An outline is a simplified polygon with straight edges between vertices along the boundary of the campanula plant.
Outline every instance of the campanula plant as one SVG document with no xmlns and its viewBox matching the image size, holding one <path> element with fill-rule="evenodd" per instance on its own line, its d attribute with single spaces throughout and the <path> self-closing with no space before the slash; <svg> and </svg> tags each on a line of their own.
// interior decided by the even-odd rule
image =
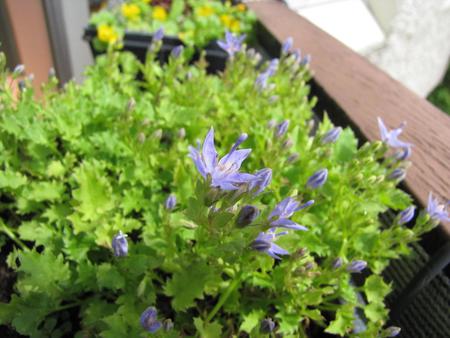
<svg viewBox="0 0 450 338">
<path fill-rule="evenodd" d="M 34 337 L 64 336 L 135 337 L 155 336 L 166 337 L 193 336 L 211 337 L 284 335 L 306 337 L 322 331 L 340 336 L 387 337 L 399 334 L 400 328 L 386 326 L 388 312 L 383 301 L 391 288 L 379 275 L 392 259 L 408 253 L 410 243 L 448 217 L 447 205 L 432 193 L 426 210 L 415 209 L 408 195 L 396 187 L 409 168 L 409 156 L 415 148 L 400 134 L 404 124 L 395 130 L 380 122 L 380 141 L 360 145 L 350 129 L 334 126 L 327 117 L 315 125 L 311 117 L 315 99 L 308 99 L 309 59 L 286 42 L 278 59 L 264 61 L 235 34 L 222 38 L 225 49 L 232 42 L 233 55 L 222 75 L 208 76 L 204 59 L 190 66 L 182 52 L 174 51 L 165 66 L 154 60 L 162 43 L 154 42 L 143 65 L 130 54 L 113 52 L 98 58 L 95 65 L 87 69 L 84 84 L 67 83 L 61 90 L 52 71 L 39 100 L 35 98 L 25 67 L 18 66 L 12 74 L 6 71 L 4 55 L 0 60 L 0 198 L 0 247 L 9 253 L 5 263 L 16 275 L 12 294 L 0 302 L 0 324 L 12 326 L 18 333 Z M 390 208 L 398 214 L 390 226 L 381 225 L 378 216 Z M 355 312 L 358 308 L 364 317 L 365 329 L 355 333 Z M 352 284 L 352 276 L 365 277 L 361 285 Z M 19 90 L 14 90 L 11 79 L 22 81 Z"/>
</svg>

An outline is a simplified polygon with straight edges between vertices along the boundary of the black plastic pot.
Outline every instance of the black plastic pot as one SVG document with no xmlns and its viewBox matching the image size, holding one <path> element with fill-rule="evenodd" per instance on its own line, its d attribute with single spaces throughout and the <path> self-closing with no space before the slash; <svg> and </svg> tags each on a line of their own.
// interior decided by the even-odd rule
<svg viewBox="0 0 450 338">
<path fill-rule="evenodd" d="M 212 41 L 202 49 L 196 49 L 190 62 L 194 62 L 198 60 L 202 51 L 205 51 L 205 56 L 208 63 L 207 71 L 210 73 L 216 73 L 225 69 L 226 61 L 228 57 L 227 53 L 218 46 L 217 41 Z M 133 53 L 141 62 L 145 62 L 146 54 L 154 36 L 151 34 L 139 32 L 126 32 L 123 38 L 123 50 Z M 179 45 L 183 45 L 183 43 L 179 38 L 172 36 L 164 36 L 162 42 L 162 46 L 158 54 L 158 57 L 161 63 L 166 63 L 168 60 L 172 49 Z M 84 31 L 83 39 L 89 42 L 90 48 L 94 57 L 102 54 L 106 51 L 97 50 L 94 45 L 94 40 L 97 35 L 97 31 L 95 26 L 87 26 Z"/>
</svg>

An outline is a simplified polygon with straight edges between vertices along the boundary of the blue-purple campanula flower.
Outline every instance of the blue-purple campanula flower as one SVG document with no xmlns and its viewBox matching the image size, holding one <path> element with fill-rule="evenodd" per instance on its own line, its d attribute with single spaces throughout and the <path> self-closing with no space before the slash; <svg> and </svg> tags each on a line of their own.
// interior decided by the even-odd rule
<svg viewBox="0 0 450 338">
<path fill-rule="evenodd" d="M 25 71 L 25 66 L 23 64 L 19 64 L 17 65 L 16 65 L 13 71 L 13 75 L 18 76 L 22 75 Z"/>
<path fill-rule="evenodd" d="M 232 147 L 229 153 L 219 160 L 214 143 L 214 129 L 211 128 L 204 141 L 202 150 L 200 152 L 200 147 L 196 148 L 189 146 L 189 155 L 193 160 L 200 174 L 206 179 L 211 181 L 211 186 L 228 191 L 238 189 L 240 185 L 249 183 L 255 180 L 255 176 L 247 173 L 239 173 L 242 162 L 249 156 L 251 149 L 243 149 L 237 150 L 237 148 L 247 137 L 246 133 L 241 135 Z"/>
<path fill-rule="evenodd" d="M 258 75 L 256 80 L 255 83 L 259 90 L 263 90 L 267 88 L 268 84 L 268 79 L 272 76 L 274 75 L 278 68 L 279 60 L 276 58 L 271 60 L 266 70 L 262 72 Z"/>
<path fill-rule="evenodd" d="M 154 307 L 148 307 L 142 314 L 140 318 L 140 323 L 143 328 L 147 331 L 151 333 L 155 333 L 157 331 L 162 327 L 162 323 L 157 319 L 157 309 Z"/>
<path fill-rule="evenodd" d="M 236 225 L 240 227 L 242 227 L 246 226 L 250 224 L 258 217 L 260 213 L 259 209 L 254 206 L 250 205 L 246 205 L 241 208 L 236 220 Z"/>
<path fill-rule="evenodd" d="M 179 45 L 175 47 L 174 47 L 171 52 L 172 57 L 177 58 L 180 56 L 183 51 L 184 48 L 183 45 Z"/>
<path fill-rule="evenodd" d="M 173 210 L 175 207 L 177 202 L 176 197 L 174 194 L 170 194 L 167 198 L 164 205 L 167 210 Z"/>
<path fill-rule="evenodd" d="M 155 43 L 162 40 L 164 37 L 164 30 L 162 27 L 160 28 L 153 34 L 153 38 L 152 42 Z"/>
<path fill-rule="evenodd" d="M 362 260 L 354 260 L 346 268 L 348 272 L 357 273 L 359 273 L 367 267 L 367 262 L 366 262 Z"/>
<path fill-rule="evenodd" d="M 403 224 L 407 223 L 413 219 L 416 207 L 414 206 L 410 206 L 399 213 L 398 218 L 399 216 L 398 224 Z"/>
<path fill-rule="evenodd" d="M 284 42 L 282 46 L 282 53 L 287 54 L 289 52 L 293 45 L 293 39 L 292 37 L 288 37 Z"/>
<path fill-rule="evenodd" d="M 333 143 L 338 139 L 342 131 L 342 129 L 341 127 L 337 127 L 335 128 L 334 128 L 325 133 L 322 138 L 321 141 L 322 144 Z"/>
<path fill-rule="evenodd" d="M 272 177 L 272 170 L 269 168 L 265 168 L 260 170 L 259 170 L 254 174 L 255 178 L 255 179 L 250 182 L 249 187 L 249 191 L 253 191 L 254 195 L 257 195 L 264 191 L 266 187 L 270 184 Z"/>
<path fill-rule="evenodd" d="M 381 139 L 384 142 L 390 146 L 394 148 L 407 148 L 411 146 L 411 144 L 399 140 L 398 138 L 399 136 L 402 132 L 405 125 L 405 123 L 402 123 L 398 128 L 390 130 L 387 129 L 382 119 L 378 117 L 378 123 Z"/>
<path fill-rule="evenodd" d="M 306 186 L 312 189 L 314 189 L 322 187 L 325 183 L 327 181 L 328 171 L 327 169 L 320 169 L 311 176 L 309 178 L 306 184 Z"/>
<path fill-rule="evenodd" d="M 274 331 L 276 325 L 272 318 L 267 318 L 263 320 L 262 320 L 260 324 L 260 333 L 265 334 L 266 334 L 270 333 Z"/>
<path fill-rule="evenodd" d="M 231 32 L 227 31 L 226 30 L 225 36 L 225 40 L 220 40 L 217 42 L 219 46 L 227 52 L 231 58 L 238 52 L 242 49 L 242 42 L 245 40 L 246 36 L 245 34 L 240 36 L 234 36 Z"/>
<path fill-rule="evenodd" d="M 304 57 L 300 62 L 301 65 L 305 66 L 309 64 L 310 64 L 311 60 L 311 55 L 309 54 L 305 55 Z"/>
<path fill-rule="evenodd" d="M 275 244 L 274 241 L 278 237 L 287 234 L 287 231 L 280 232 L 275 234 L 275 228 L 271 228 L 266 232 L 261 232 L 257 237 L 251 244 L 251 247 L 255 250 L 266 253 L 275 259 L 282 259 L 278 256 L 283 255 L 288 255 L 289 252 Z"/>
<path fill-rule="evenodd" d="M 286 134 L 289 124 L 289 120 L 285 120 L 275 126 L 275 136 L 276 138 L 280 138 Z"/>
<path fill-rule="evenodd" d="M 406 173 L 405 169 L 401 168 L 395 168 L 387 177 L 387 179 L 392 180 L 402 180 L 406 177 Z"/>
<path fill-rule="evenodd" d="M 438 199 L 433 197 L 431 191 L 428 198 L 428 203 L 427 208 L 426 210 L 429 215 L 434 221 L 441 222 L 450 221 L 450 219 L 448 215 L 448 211 L 446 209 L 448 204 L 447 202 L 447 205 L 443 204 L 440 205 Z"/>
<path fill-rule="evenodd" d="M 128 245 L 127 238 L 126 240 L 127 235 L 122 233 L 120 230 L 119 233 L 115 236 L 114 237 L 112 241 L 112 247 L 114 254 L 116 257 L 120 257 L 127 256 L 128 252 Z"/>
<path fill-rule="evenodd" d="M 396 151 L 395 157 L 397 160 L 402 161 L 406 160 L 407 159 L 411 156 L 412 151 L 412 147 L 410 146 L 402 148 L 397 152 Z"/>
<path fill-rule="evenodd" d="M 294 213 L 310 206 L 315 202 L 311 200 L 302 205 L 292 197 L 287 197 L 275 206 L 275 207 L 268 217 L 268 220 L 271 227 L 282 227 L 297 230 L 307 230 L 307 228 L 289 219 Z"/>
<path fill-rule="evenodd" d="M 401 327 L 391 326 L 385 330 L 386 337 L 395 337 L 399 335 L 401 331 Z"/>
</svg>

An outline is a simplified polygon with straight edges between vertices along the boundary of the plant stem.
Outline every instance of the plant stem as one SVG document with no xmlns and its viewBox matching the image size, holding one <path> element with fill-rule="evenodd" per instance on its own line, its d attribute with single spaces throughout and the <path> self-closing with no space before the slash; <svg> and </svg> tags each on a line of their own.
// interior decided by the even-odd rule
<svg viewBox="0 0 450 338">
<path fill-rule="evenodd" d="M 230 284 L 223 294 L 220 297 L 218 301 L 212 310 L 209 314 L 206 319 L 206 322 L 210 322 L 220 309 L 225 303 L 234 290 L 238 287 L 241 282 L 241 277 L 242 273 L 239 273 L 236 277 Z"/>
<path fill-rule="evenodd" d="M 4 223 L 0 221 L 0 232 L 2 232 L 6 234 L 11 240 L 15 242 L 15 244 L 21 248 L 22 250 L 27 251 L 28 249 L 28 247 L 11 231 Z"/>
</svg>

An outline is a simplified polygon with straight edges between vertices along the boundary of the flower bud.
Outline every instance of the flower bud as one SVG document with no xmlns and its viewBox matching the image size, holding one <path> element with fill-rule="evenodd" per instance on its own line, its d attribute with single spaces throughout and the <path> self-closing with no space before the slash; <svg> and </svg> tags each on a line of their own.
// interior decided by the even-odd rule
<svg viewBox="0 0 450 338">
<path fill-rule="evenodd" d="M 325 183 L 327 181 L 328 171 L 327 169 L 320 169 L 320 170 L 314 173 L 308 180 L 306 184 L 306 186 L 312 189 L 316 189 L 322 187 Z"/>
<path fill-rule="evenodd" d="M 54 68 L 52 67 L 51 67 L 48 72 L 48 78 L 50 79 L 56 77 L 56 72 Z"/>
<path fill-rule="evenodd" d="M 132 112 L 134 109 L 136 105 L 136 102 L 134 98 L 132 96 L 132 99 L 131 97 L 127 103 L 126 111 L 128 112 Z"/>
<path fill-rule="evenodd" d="M 279 98 L 280 97 L 276 95 L 272 95 L 271 97 L 270 95 L 269 102 L 272 103 L 276 102 Z"/>
<path fill-rule="evenodd" d="M 401 327 L 391 326 L 385 330 L 385 333 L 386 337 L 395 337 L 399 335 L 401 331 Z"/>
<path fill-rule="evenodd" d="M 161 41 L 164 37 L 164 29 L 162 28 L 160 28 L 154 33 L 152 42 L 156 42 L 154 43 Z"/>
<path fill-rule="evenodd" d="M 306 271 L 311 270 L 314 268 L 314 263 L 310 262 L 307 262 L 305 265 L 305 269 Z"/>
<path fill-rule="evenodd" d="M 326 133 L 324 135 L 321 140 L 322 145 L 323 144 L 334 143 L 339 137 L 342 130 L 341 126 L 330 130 Z"/>
<path fill-rule="evenodd" d="M 339 258 L 334 259 L 332 263 L 332 267 L 333 269 L 337 269 L 341 267 L 343 263 L 343 262 L 342 258 L 338 257 Z"/>
<path fill-rule="evenodd" d="M 292 139 L 289 138 L 283 142 L 282 147 L 284 150 L 288 150 L 293 146 L 293 142 Z"/>
<path fill-rule="evenodd" d="M 142 314 L 140 318 L 140 323 L 143 328 L 147 331 L 151 333 L 154 333 L 159 330 L 162 326 L 161 322 L 157 320 L 157 312 L 156 308 L 152 307 L 148 307 Z"/>
<path fill-rule="evenodd" d="M 184 48 L 183 45 L 179 45 L 175 47 L 174 47 L 171 52 L 172 57 L 176 59 L 180 57 L 181 53 L 182 53 Z"/>
<path fill-rule="evenodd" d="M 112 248 L 115 256 L 118 257 L 122 257 L 127 256 L 128 252 L 128 245 L 127 238 L 126 240 L 127 235 L 122 233 L 120 230 L 119 233 L 113 238 L 112 243 Z"/>
<path fill-rule="evenodd" d="M 179 129 L 177 134 L 178 138 L 183 139 L 185 138 L 186 134 L 186 132 L 184 128 L 181 128 Z"/>
<path fill-rule="evenodd" d="M 298 153 L 294 153 L 292 154 L 288 157 L 286 161 L 288 162 L 286 163 L 292 163 L 298 160 L 299 156 L 299 154 Z"/>
<path fill-rule="evenodd" d="M 413 219 L 415 211 L 415 206 L 411 206 L 407 208 L 399 213 L 399 217 L 398 224 L 401 225 L 407 223 Z"/>
<path fill-rule="evenodd" d="M 411 147 L 404 147 L 406 148 L 401 148 L 403 149 L 399 151 L 393 156 L 399 161 L 404 161 L 410 157 L 412 152 Z"/>
<path fill-rule="evenodd" d="M 400 168 L 395 168 L 387 177 L 387 179 L 392 180 L 403 180 L 406 176 L 406 172 L 404 169 Z"/>
<path fill-rule="evenodd" d="M 27 83 L 23 80 L 19 80 L 21 81 L 18 81 L 18 86 L 20 91 L 23 92 L 27 89 L 26 84 Z"/>
<path fill-rule="evenodd" d="M 366 262 L 362 260 L 353 260 L 347 267 L 347 271 L 353 273 L 359 273 L 367 267 L 367 262 Z"/>
<path fill-rule="evenodd" d="M 173 329 L 174 327 L 173 321 L 169 318 L 163 321 L 162 326 L 165 331 L 169 331 Z"/>
<path fill-rule="evenodd" d="M 276 124 L 276 120 L 272 119 L 267 123 L 267 127 L 270 129 L 274 128 Z"/>
<path fill-rule="evenodd" d="M 267 318 L 263 320 L 262 319 L 260 326 L 260 333 L 265 334 L 273 332 L 275 328 L 275 323 L 271 318 Z"/>
<path fill-rule="evenodd" d="M 23 64 L 20 64 L 16 65 L 16 66 L 13 71 L 13 76 L 18 76 L 23 75 L 23 74 L 25 71 L 25 66 Z"/>
<path fill-rule="evenodd" d="M 275 131 L 275 136 L 276 138 L 280 138 L 286 134 L 289 124 L 289 120 L 285 120 L 277 125 L 276 124 Z"/>
<path fill-rule="evenodd" d="M 143 132 L 139 132 L 141 133 L 138 133 L 137 138 L 139 143 L 143 144 L 146 140 L 146 136 Z"/>
<path fill-rule="evenodd" d="M 258 217 L 260 213 L 259 209 L 254 206 L 250 205 L 246 205 L 241 208 L 236 220 L 236 225 L 239 227 L 244 227 L 250 224 Z"/>
<path fill-rule="evenodd" d="M 152 135 L 152 138 L 159 140 L 162 138 L 163 133 L 161 129 L 157 129 L 157 131 L 156 129 Z"/>
<path fill-rule="evenodd" d="M 282 53 L 287 54 L 290 50 L 292 47 L 293 43 L 293 39 L 292 37 L 288 37 L 284 42 L 282 46 Z"/>
<path fill-rule="evenodd" d="M 174 194 L 170 194 L 167 198 L 164 205 L 166 210 L 168 210 L 170 211 L 174 209 L 176 205 L 177 202 L 176 197 Z"/>
</svg>

